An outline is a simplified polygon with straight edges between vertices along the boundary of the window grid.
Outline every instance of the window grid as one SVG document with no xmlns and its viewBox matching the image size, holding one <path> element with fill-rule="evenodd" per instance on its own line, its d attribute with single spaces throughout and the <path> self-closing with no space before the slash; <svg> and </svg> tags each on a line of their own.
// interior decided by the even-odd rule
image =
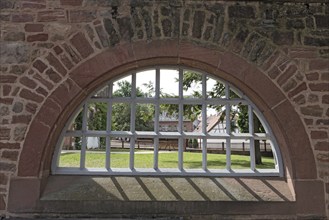
<svg viewBox="0 0 329 220">
<path fill-rule="evenodd" d="M 113 81 L 108 84 L 108 98 L 96 98 L 90 97 L 83 106 L 83 114 L 82 127 L 81 131 L 68 131 L 63 133 L 62 137 L 69 136 L 81 136 L 82 138 L 80 161 L 80 172 L 75 168 L 58 167 L 59 161 L 59 153 L 56 154 L 55 162 L 52 169 L 54 173 L 63 174 L 74 174 L 81 173 L 96 174 L 114 174 L 119 175 L 134 174 L 158 174 L 159 139 L 164 137 L 169 138 L 178 139 L 178 172 L 171 173 L 171 169 L 165 169 L 159 174 L 169 174 L 200 175 L 204 174 L 209 175 L 251 175 L 283 176 L 281 155 L 277 153 L 277 149 L 272 149 L 273 153 L 273 157 L 276 162 L 276 170 L 256 170 L 255 159 L 255 151 L 254 140 L 268 140 L 276 146 L 274 138 L 268 130 L 268 126 L 265 122 L 266 133 L 255 133 L 254 128 L 253 115 L 255 110 L 248 99 L 246 97 L 230 99 L 230 85 L 225 82 L 225 98 L 207 98 L 207 82 L 208 74 L 202 74 L 202 98 L 194 99 L 183 97 L 183 80 L 184 68 L 178 68 L 179 78 L 179 94 L 178 98 L 160 98 L 160 66 L 155 71 L 155 96 L 150 98 L 148 97 L 137 97 L 136 92 L 136 73 L 132 73 L 131 87 L 131 97 L 113 97 Z M 210 134 L 207 131 L 207 123 L 202 123 L 202 132 L 199 133 L 183 132 L 183 110 L 184 104 L 197 104 L 202 105 L 201 117 L 203 122 L 207 122 L 207 105 L 215 104 L 218 105 L 225 105 L 226 133 Z M 135 145 L 136 138 L 153 138 L 154 147 L 154 153 L 153 170 L 136 172 L 134 165 Z M 86 169 L 85 163 L 86 157 L 87 137 L 106 137 L 106 151 L 105 170 L 98 168 L 92 168 Z M 202 142 L 202 171 L 189 171 L 183 168 L 183 143 L 184 139 L 193 138 L 201 138 Z M 231 138 L 238 139 L 249 139 L 250 143 L 250 168 L 251 172 L 243 170 L 233 171 L 231 168 Z M 226 143 L 226 170 L 210 171 L 207 168 L 207 139 L 224 138 Z M 110 167 L 111 161 L 111 137 L 130 137 L 129 165 L 129 169 L 116 169 Z M 93 131 L 87 129 L 88 105 L 90 101 L 95 102 L 103 102 L 107 103 L 107 118 L 106 131 Z M 178 127 L 178 132 L 161 132 L 159 129 L 159 124 L 160 104 L 178 104 L 179 108 Z M 129 103 L 131 108 L 130 121 L 130 131 L 111 131 L 111 125 L 112 103 Z M 154 132 L 136 132 L 135 129 L 136 104 L 154 104 L 155 108 L 154 119 Z M 231 106 L 235 104 L 244 104 L 248 106 L 248 111 L 249 133 L 235 134 L 231 133 L 231 121 L 230 116 Z"/>
</svg>

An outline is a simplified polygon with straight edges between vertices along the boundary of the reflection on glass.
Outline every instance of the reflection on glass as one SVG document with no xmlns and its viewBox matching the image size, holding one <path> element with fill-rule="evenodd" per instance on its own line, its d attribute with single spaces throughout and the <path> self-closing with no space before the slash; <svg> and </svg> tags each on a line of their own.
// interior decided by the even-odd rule
<svg viewBox="0 0 329 220">
<path fill-rule="evenodd" d="M 137 97 L 154 97 L 155 95 L 155 70 L 147 70 L 149 71 L 144 71 L 136 73 L 136 89 Z"/>
<path fill-rule="evenodd" d="M 131 108 L 130 104 L 124 103 L 114 103 L 112 106 L 112 110 L 111 119 L 112 123 L 111 124 L 111 130 L 114 131 L 130 131 L 130 124 Z"/>
<path fill-rule="evenodd" d="M 135 127 L 135 130 L 138 131 L 154 131 L 154 114 L 155 108 L 153 104 L 137 104 L 136 107 Z"/>
<path fill-rule="evenodd" d="M 160 138 L 159 141 L 159 148 L 158 163 L 158 167 L 161 168 L 178 168 L 178 139 L 172 139 L 164 138 Z"/>
<path fill-rule="evenodd" d="M 68 136 L 70 137 L 65 137 L 62 144 L 61 149 L 59 161 L 59 167 L 80 167 L 80 154 L 81 150 L 82 138 L 80 137 L 74 137 Z"/>
<path fill-rule="evenodd" d="M 154 140 L 151 138 L 137 138 L 135 142 L 135 163 L 134 161 L 135 168 L 153 168 L 154 156 Z"/>
<path fill-rule="evenodd" d="M 128 137 L 112 137 L 110 140 L 110 147 L 111 145 L 110 154 L 110 167 L 113 168 L 127 168 L 129 167 L 130 149 L 130 138 Z"/>
<path fill-rule="evenodd" d="M 112 96 L 115 97 L 131 97 L 132 84 L 131 75 L 129 75 L 125 77 L 118 80 L 114 82 L 113 83 L 113 92 Z"/>
<path fill-rule="evenodd" d="M 159 131 L 162 132 L 177 132 L 179 129 L 178 130 L 179 122 L 178 118 L 179 114 L 179 106 L 176 104 L 162 104 L 160 105 L 159 124 Z"/>
<path fill-rule="evenodd" d="M 161 69 L 160 72 L 160 96 L 169 98 L 178 97 L 179 93 L 178 94 L 179 77 L 178 70 Z"/>
<path fill-rule="evenodd" d="M 98 130 L 96 131 L 106 130 L 107 112 L 107 103 L 101 102 L 97 102 L 93 103 L 89 103 L 88 105 L 87 114 L 87 126 L 88 130 Z"/>
</svg>

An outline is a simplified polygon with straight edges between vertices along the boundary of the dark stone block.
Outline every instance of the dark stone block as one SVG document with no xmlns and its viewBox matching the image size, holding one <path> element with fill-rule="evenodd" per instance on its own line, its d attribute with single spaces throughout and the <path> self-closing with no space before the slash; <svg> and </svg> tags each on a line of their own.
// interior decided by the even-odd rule
<svg viewBox="0 0 329 220">
<path fill-rule="evenodd" d="M 214 4 L 209 4 L 205 6 L 207 10 L 208 10 L 218 15 L 220 15 L 224 14 L 225 9 L 223 5 L 224 4 L 216 3 Z"/>
<path fill-rule="evenodd" d="M 224 26 L 224 18 L 222 17 L 217 17 L 216 21 L 216 25 L 214 31 L 214 35 L 213 42 L 218 43 L 222 35 Z"/>
<path fill-rule="evenodd" d="M 21 32 L 11 32 L 7 33 L 4 37 L 4 40 L 7 41 L 24 41 L 25 39 L 25 33 Z"/>
<path fill-rule="evenodd" d="M 164 36 L 169 37 L 171 36 L 172 28 L 172 23 L 169 19 L 165 19 L 161 21 L 162 25 Z"/>
<path fill-rule="evenodd" d="M 182 35 L 184 36 L 188 36 L 189 24 L 187 23 L 183 23 L 182 31 Z"/>
<path fill-rule="evenodd" d="M 1 0 L 0 3 L 0 9 L 10 9 L 14 8 L 14 6 L 15 2 L 11 0 Z"/>
<path fill-rule="evenodd" d="M 167 7 L 161 7 L 161 14 L 164 16 L 170 16 L 171 14 L 171 9 Z"/>
<path fill-rule="evenodd" d="M 120 31 L 120 34 L 122 38 L 126 40 L 130 40 L 133 36 L 134 35 L 131 23 L 131 19 L 129 17 L 125 17 L 123 18 L 119 18 L 117 19 Z"/>
<path fill-rule="evenodd" d="M 185 20 L 183 21 L 189 21 L 190 15 L 190 10 L 188 9 L 186 9 L 184 13 L 183 19 Z"/>
<path fill-rule="evenodd" d="M 103 46 L 104 47 L 108 47 L 109 45 L 109 43 L 107 35 L 105 31 L 102 26 L 96 26 L 95 29 L 100 40 Z"/>
<path fill-rule="evenodd" d="M 105 18 L 104 21 L 104 25 L 105 29 L 109 35 L 110 44 L 113 46 L 114 45 L 118 43 L 119 43 L 120 40 L 118 35 L 115 29 L 111 20 L 112 19 Z"/>
<path fill-rule="evenodd" d="M 251 6 L 231 5 L 233 6 L 229 6 L 228 11 L 229 17 L 232 18 L 255 18 L 255 12 L 253 7 Z"/>
<path fill-rule="evenodd" d="M 297 20 L 288 20 L 286 24 L 287 29 L 304 29 L 305 27 L 304 21 L 300 19 L 295 19 Z"/>
<path fill-rule="evenodd" d="M 272 34 L 272 36 L 273 42 L 278 45 L 292 45 L 293 43 L 294 37 L 293 32 L 281 32 L 277 31 Z"/>
<path fill-rule="evenodd" d="M 304 37 L 304 45 L 313 46 L 329 46 L 329 38 L 323 38 L 309 37 L 305 36 L 307 37 Z"/>
<path fill-rule="evenodd" d="M 194 15 L 193 24 L 192 35 L 195 39 L 196 38 L 200 39 L 202 35 L 202 31 L 205 19 L 205 12 L 201 11 L 196 11 Z"/>
<path fill-rule="evenodd" d="M 317 28 L 325 29 L 329 29 L 329 15 L 316 15 L 315 18 L 315 20 Z"/>
<path fill-rule="evenodd" d="M 208 26 L 205 31 L 203 37 L 204 40 L 208 41 L 210 38 L 212 33 L 213 27 L 212 26 Z"/>
<path fill-rule="evenodd" d="M 152 32 L 153 28 L 152 27 L 152 22 L 151 17 L 148 11 L 144 9 L 142 10 L 142 14 L 145 24 L 145 29 L 147 37 L 147 39 L 151 39 L 152 37 Z"/>
</svg>

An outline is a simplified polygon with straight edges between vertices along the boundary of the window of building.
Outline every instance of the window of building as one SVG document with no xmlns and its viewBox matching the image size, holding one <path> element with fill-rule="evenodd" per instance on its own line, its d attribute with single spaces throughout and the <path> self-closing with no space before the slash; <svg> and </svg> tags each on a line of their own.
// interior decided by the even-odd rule
<svg viewBox="0 0 329 220">
<path fill-rule="evenodd" d="M 151 69 L 134 72 L 108 82 L 86 99 L 73 115 L 63 131 L 55 152 L 52 167 L 52 174 L 122 175 L 212 175 L 219 176 L 223 175 L 234 176 L 283 176 L 282 159 L 274 137 L 269 126 L 255 105 L 240 91 L 228 83 L 208 73 L 177 67 L 156 67 Z"/>
</svg>

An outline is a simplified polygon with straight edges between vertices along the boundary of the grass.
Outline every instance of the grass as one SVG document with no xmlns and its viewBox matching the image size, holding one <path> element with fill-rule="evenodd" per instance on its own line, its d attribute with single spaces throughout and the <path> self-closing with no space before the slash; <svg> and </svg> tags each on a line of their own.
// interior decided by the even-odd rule
<svg viewBox="0 0 329 220">
<path fill-rule="evenodd" d="M 160 151 L 159 155 L 158 164 L 159 168 L 178 168 L 178 152 Z M 114 153 L 111 153 L 111 168 L 129 168 L 129 150 L 118 150 Z M 153 168 L 154 155 L 152 151 L 140 151 L 134 157 L 135 168 Z M 88 151 L 86 154 L 86 168 L 101 168 L 105 167 L 105 153 Z M 184 161 L 183 165 L 185 169 L 202 168 L 202 153 L 184 152 L 183 155 Z M 224 169 L 226 165 L 226 155 L 222 154 L 211 154 L 207 153 L 207 165 L 208 169 Z M 60 167 L 79 167 L 80 161 L 80 153 L 72 152 L 62 154 L 60 158 Z M 231 155 L 231 167 L 234 169 L 239 169 L 250 168 L 250 157 L 241 155 Z M 274 162 L 273 158 L 263 157 L 262 160 L 263 164 L 255 166 L 258 168 L 270 169 L 274 168 Z"/>
</svg>

